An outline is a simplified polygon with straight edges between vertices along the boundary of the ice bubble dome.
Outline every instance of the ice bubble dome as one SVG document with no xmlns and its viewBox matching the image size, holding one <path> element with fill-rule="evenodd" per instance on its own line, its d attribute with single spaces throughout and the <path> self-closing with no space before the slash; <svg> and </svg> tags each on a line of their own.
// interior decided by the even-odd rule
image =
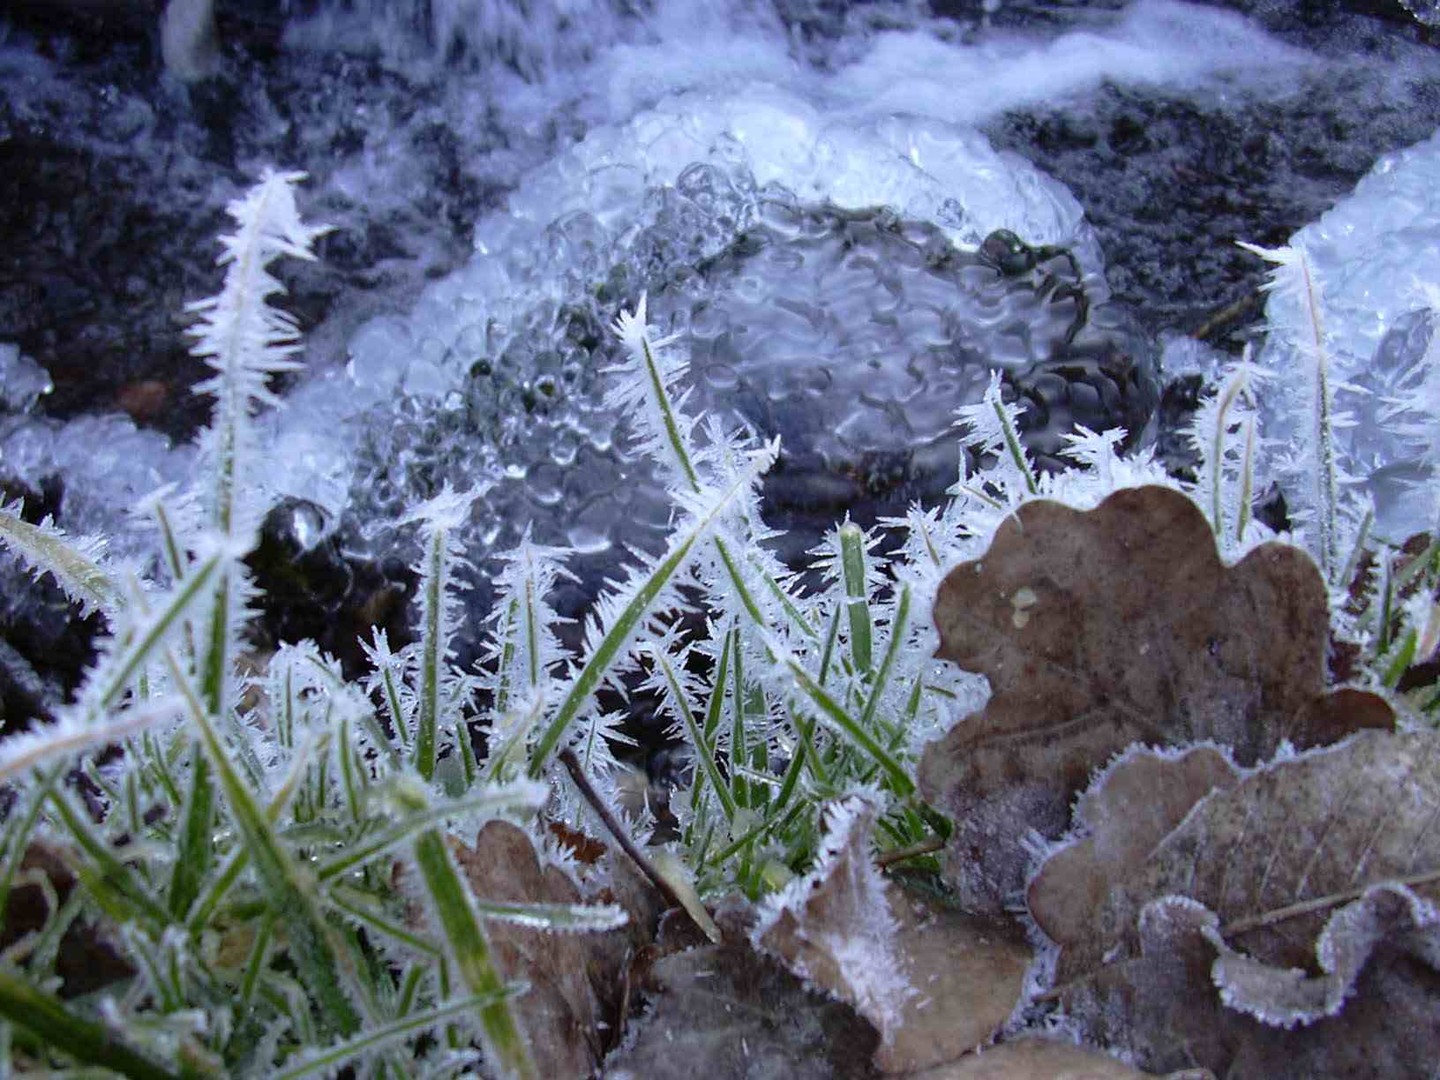
<svg viewBox="0 0 1440 1080">
<path fill-rule="evenodd" d="M 1097 309 L 1106 298 L 1098 248 L 1069 192 L 1016 156 L 997 152 L 975 131 L 927 118 L 838 125 L 795 93 L 764 87 L 719 98 L 701 92 L 679 95 L 621 125 L 599 128 L 536 173 L 476 229 L 476 255 L 465 268 L 431 288 L 409 317 L 377 320 L 353 337 L 347 374 L 353 392 L 378 406 L 358 437 L 359 473 L 347 496 L 362 519 L 386 518 L 444 483 L 496 481 L 475 512 L 474 555 L 505 548 L 532 522 L 538 539 L 598 554 L 615 544 L 646 544 L 667 520 L 667 501 L 642 467 L 619 452 L 624 422 L 601 408 L 601 376 L 615 346 L 608 324 L 646 292 L 661 333 L 684 332 L 676 345 L 693 355 L 694 405 L 728 413 L 829 468 L 850 467 L 870 454 L 938 447 L 949 484 L 958 461 L 952 409 L 973 399 L 993 366 L 1019 372 L 1047 355 L 1073 314 L 1067 303 L 1048 316 L 1032 281 L 1008 283 L 975 259 L 972 248 L 996 228 L 1074 251 Z"/>
</svg>

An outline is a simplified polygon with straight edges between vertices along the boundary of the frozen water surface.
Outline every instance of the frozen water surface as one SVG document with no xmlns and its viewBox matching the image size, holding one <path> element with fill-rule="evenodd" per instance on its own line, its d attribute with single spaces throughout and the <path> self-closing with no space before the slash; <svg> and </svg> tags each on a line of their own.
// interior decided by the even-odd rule
<svg viewBox="0 0 1440 1080">
<path fill-rule="evenodd" d="M 1375 503 L 1377 530 L 1396 541 L 1436 526 L 1435 464 L 1440 458 L 1440 355 L 1434 333 L 1440 297 L 1440 138 L 1439 134 L 1421 144 L 1381 159 L 1346 199 L 1290 239 L 1309 256 L 1317 282 L 1325 345 L 1333 366 L 1337 406 L 1354 421 L 1337 433 L 1346 468 Z M 1291 343 L 1313 333 L 1296 297 L 1276 293 L 1267 303 L 1267 317 L 1279 330 L 1260 358 L 1275 371 L 1278 385 L 1289 388 L 1303 382 L 1298 369 L 1305 362 Z M 1276 392 L 1263 400 L 1267 435 L 1283 445 L 1304 421 L 1294 396 Z"/>
<path fill-rule="evenodd" d="M 985 364 L 1020 367 L 1046 344 L 1010 341 L 985 329 L 1017 303 L 1018 289 L 967 302 L 924 265 L 894 265 L 888 282 L 872 268 L 896 243 L 825 270 L 792 234 L 749 259 L 741 251 L 760 232 L 811 229 L 819 247 L 825 206 L 860 214 L 887 206 L 908 230 L 929 229 L 931 243 L 978 244 L 993 228 L 1009 228 L 1034 244 L 1072 245 L 1103 302 L 1103 259 L 1068 191 L 1012 154 L 997 153 L 973 126 L 1006 107 L 1092 88 L 1099 80 L 1201 87 L 1232 76 L 1243 45 L 1246 77 L 1281 78 L 1304 60 L 1228 12 L 1144 2 L 1108 29 L 1045 39 L 1002 35 L 975 46 L 945 40 L 935 24 L 835 41 L 824 64 L 801 63 L 762 7 L 670 4 L 642 27 L 600 17 L 591 59 L 496 97 L 516 126 L 565 104 L 588 121 L 583 138 L 525 176 L 501 211 L 478 223 L 472 263 L 430 289 L 412 312 L 377 320 L 352 337 L 345 377 L 326 372 L 298 391 L 276 427 L 282 459 L 306 463 L 286 480 L 287 491 L 384 520 L 443 480 L 500 479 L 477 511 L 476 551 L 506 545 L 532 520 L 541 539 L 598 551 L 615 542 L 637 543 L 666 520 L 663 499 L 616 451 L 624 430 L 600 409 L 596 371 L 609 345 L 606 323 L 649 290 L 653 311 L 696 355 L 696 403 L 730 412 L 834 466 L 871 453 L 938 446 L 950 414 L 983 380 Z M 916 373 L 916 353 L 946 349 L 949 370 Z M 968 335 L 973 356 L 956 360 L 956 342 Z M 358 461 L 359 477 L 348 489 L 343 478 Z"/>
<path fill-rule="evenodd" d="M 655 313 L 696 355 L 697 402 L 774 431 L 831 468 L 869 467 L 875 454 L 928 454 L 942 443 L 950 409 L 978 386 L 982 361 L 1022 374 L 1041 360 L 1072 308 L 1040 311 L 1030 287 L 1009 289 L 972 263 L 936 273 L 936 252 L 947 244 L 974 245 L 996 227 L 1076 251 L 1095 304 L 1103 308 L 1103 257 L 1068 190 L 1010 153 L 996 153 L 976 126 L 1007 108 L 1084 93 L 1103 81 L 1211 94 L 1260 93 L 1287 85 L 1309 60 L 1229 11 L 1144 0 L 1111 20 L 1056 35 L 989 34 L 973 45 L 911 4 L 866 5 L 805 42 L 787 33 L 768 3 L 663 3 L 654 13 L 600 0 L 554 0 L 520 6 L 489 0 L 434 0 L 424 21 L 409 0 L 369 0 L 328 6 L 290 31 L 297 48 L 381 48 L 394 66 L 443 70 L 447 103 L 415 114 L 418 124 L 485 110 L 509 136 L 492 151 L 515 164 L 554 127 L 556 153 L 524 167 L 503 208 L 479 221 L 471 262 L 430 287 L 410 310 L 385 313 L 350 336 L 344 365 L 318 365 L 288 395 L 288 408 L 268 419 L 271 496 L 298 495 L 366 522 L 390 520 L 447 481 L 496 483 L 477 507 L 470 541 L 476 557 L 510 544 L 530 519 L 541 542 L 567 542 L 598 556 L 617 543 L 642 543 L 667 520 L 661 495 L 620 452 L 623 425 L 600 407 L 599 367 L 611 345 L 606 324 L 647 290 Z M 1034 381 L 1024 393 L 1059 423 L 1116 409 L 1114 359 L 1080 338 L 1095 379 Z M 405 164 L 377 152 L 330 179 L 356 201 L 408 199 Z M 169 479 L 188 461 L 129 439 L 131 468 Z M 21 424 L 9 433 L 3 452 L 41 454 L 47 428 Z M 116 511 L 132 502 L 134 478 L 121 480 L 107 498 Z M 1097 338 L 1113 317 L 1095 316 Z"/>
</svg>

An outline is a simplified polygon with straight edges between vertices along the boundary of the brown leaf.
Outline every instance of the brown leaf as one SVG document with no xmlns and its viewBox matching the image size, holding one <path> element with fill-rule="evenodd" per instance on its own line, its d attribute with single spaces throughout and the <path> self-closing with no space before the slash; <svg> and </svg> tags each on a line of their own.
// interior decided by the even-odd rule
<svg viewBox="0 0 1440 1080">
<path fill-rule="evenodd" d="M 777 956 L 789 970 L 826 993 L 848 1002 L 888 1039 L 899 1024 L 901 1006 L 913 994 L 897 946 L 898 923 L 892 913 L 884 878 L 871 862 L 870 849 L 877 809 L 870 800 L 857 796 L 831 803 L 826 809 L 826 830 L 816 868 L 771 898 L 762 909 L 754 940 L 757 948 Z"/>
<path fill-rule="evenodd" d="M 1329 618 L 1324 585 L 1308 555 L 1278 542 L 1258 547 L 1232 568 L 1221 564 L 1205 517 L 1185 496 L 1163 487 L 1120 490 L 1086 513 L 1046 500 L 1026 504 L 1001 526 L 984 558 L 953 569 L 938 592 L 934 613 L 943 643 L 938 654 L 990 679 L 993 694 L 985 710 L 968 717 L 924 751 L 919 778 L 924 797 L 956 820 L 946 871 L 968 909 L 998 912 L 1018 894 L 1031 863 L 1030 830 L 1055 840 L 1068 828 L 1070 802 L 1097 769 L 1130 744 L 1182 745 L 1209 739 L 1227 747 L 1242 765 L 1268 758 L 1284 739 L 1301 748 L 1323 744 L 1357 728 L 1393 726 L 1391 711 L 1377 696 L 1350 692 L 1338 701 L 1325 694 L 1324 667 Z"/>
<path fill-rule="evenodd" d="M 611 1080 L 822 1080 L 833 1078 L 861 1080 L 876 1076 L 872 1061 L 880 1033 L 849 1006 L 809 989 L 777 961 L 756 952 L 750 942 L 753 915 L 743 910 L 719 911 L 715 916 L 724 933 L 724 940 L 660 958 L 651 968 L 644 988 L 651 1007 L 634 1025 L 634 1040 L 606 1063 L 605 1076 Z"/>
<path fill-rule="evenodd" d="M 1215 918 L 1203 905 L 1174 896 L 1151 902 L 1142 911 L 1138 936 L 1141 955 L 1102 968 L 1093 979 L 1072 985 L 1063 998 L 1068 1015 L 1082 1024 L 1088 1037 L 1129 1050 L 1143 1066 L 1159 1071 L 1199 1063 L 1236 1080 L 1311 1080 L 1316 1077 L 1387 1078 L 1431 1075 L 1437 1057 L 1436 1032 L 1440 1030 L 1440 977 L 1432 966 L 1397 944 L 1382 944 L 1362 970 L 1342 1011 L 1300 1029 L 1275 1028 L 1225 1006 L 1210 979 L 1216 952 L 1204 934 Z"/>
<path fill-rule="evenodd" d="M 1073 847 L 1045 866 L 1030 893 L 1042 928 L 1062 936 L 1059 995 L 1090 1036 L 1129 1047 L 1151 1069 L 1198 1062 L 1222 1075 L 1275 1077 L 1319 1075 L 1416 1075 L 1440 1057 L 1440 759 L 1440 734 L 1365 732 L 1342 744 L 1273 764 L 1202 796 L 1174 829 L 1145 856 L 1109 862 L 1110 890 L 1089 915 L 1059 899 L 1075 880 L 1085 889 L 1104 863 Z M 1104 777 L 1087 805 L 1119 804 L 1104 788 L 1119 778 L 1135 820 L 1146 820 L 1144 774 L 1155 778 L 1148 799 L 1169 798 L 1161 789 L 1179 767 L 1140 766 L 1140 753 Z M 1101 815 L 1089 851 L 1102 851 L 1125 818 Z"/>
<path fill-rule="evenodd" d="M 884 1074 L 907 1074 L 955 1059 L 990 1040 L 1014 1011 L 1020 997 L 1033 952 L 1013 922 L 973 916 L 927 904 L 893 885 L 889 889 L 890 906 L 898 924 L 897 944 L 909 979 L 917 993 L 905 1001 L 892 1041 L 878 1048 L 875 1061 Z"/>
<path fill-rule="evenodd" d="M 599 1024 L 614 1021 L 597 997 L 596 988 L 613 989 L 623 982 L 622 953 L 613 947 L 619 933 L 571 933 L 547 931 L 491 919 L 485 925 L 496 964 L 506 981 L 528 982 L 530 989 L 513 1002 L 517 1021 L 527 1038 L 537 1070 L 546 1077 L 585 1077 L 595 1070 L 606 1046 Z M 454 855 L 477 897 L 493 901 L 574 904 L 585 901 L 577 885 L 558 867 L 542 865 L 528 832 L 510 823 L 494 819 L 481 828 L 474 848 L 452 843 Z"/>
<path fill-rule="evenodd" d="M 1113 763 L 1076 802 L 1075 821 L 1083 836 L 1051 855 L 1027 888 L 1027 907 L 1040 928 L 1063 949 L 1057 977 L 1064 979 L 1075 952 L 1096 941 L 1096 918 L 1113 885 L 1141 867 L 1158 844 L 1177 826 L 1192 807 L 1214 789 L 1232 787 L 1240 774 L 1217 749 L 1199 746 L 1176 756 L 1133 751 Z"/>
<path fill-rule="evenodd" d="M 883 1073 L 902 1073 L 948 1061 L 989 1040 L 1012 1013 L 1020 997 L 1032 951 L 1011 925 L 930 907 L 884 879 L 873 864 L 870 851 L 877 810 L 867 799 L 852 797 L 827 807 L 827 834 L 817 868 L 773 898 L 762 911 L 754 940 L 759 948 L 777 957 L 790 971 L 825 992 L 850 1004 L 883 1034 L 875 1062 Z"/>
<path fill-rule="evenodd" d="M 952 1063 L 910 1075 L 909 1080 L 1143 1080 L 1154 1075 L 1140 1071 L 1099 1051 L 1052 1039 L 1028 1037 L 972 1054 Z M 1178 1073 L 1172 1080 L 1181 1080 Z"/>
<path fill-rule="evenodd" d="M 65 846 L 39 838 L 28 843 L 0 915 L 0 947 L 13 963 L 28 954 L 28 945 L 34 944 L 56 914 L 59 907 L 68 901 L 76 884 L 76 867 L 81 864 L 77 853 Z M 107 917 L 74 919 L 63 931 L 55 957 L 55 973 L 60 979 L 60 995 L 67 998 L 92 993 L 135 974 L 133 968 L 120 945 L 116 927 Z"/>
</svg>

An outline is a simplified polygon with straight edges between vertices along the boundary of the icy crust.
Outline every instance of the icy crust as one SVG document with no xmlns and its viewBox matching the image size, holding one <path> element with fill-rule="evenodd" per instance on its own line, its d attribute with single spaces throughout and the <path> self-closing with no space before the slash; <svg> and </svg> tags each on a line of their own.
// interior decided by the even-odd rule
<svg viewBox="0 0 1440 1080">
<path fill-rule="evenodd" d="M 1351 195 L 1291 238 L 1290 245 L 1304 249 L 1318 283 L 1324 347 L 1331 361 L 1336 408 L 1350 421 L 1336 432 L 1343 466 L 1375 500 L 1377 530 L 1383 535 L 1400 540 L 1434 525 L 1436 508 L 1433 487 L 1417 499 L 1411 485 L 1431 478 L 1440 455 L 1440 426 L 1433 406 L 1440 397 L 1440 356 L 1433 341 L 1437 302 L 1432 284 L 1440 280 L 1440 138 L 1439 134 L 1422 143 L 1380 159 Z M 1265 435 L 1279 448 L 1288 445 L 1308 420 L 1300 400 L 1279 390 L 1297 385 L 1302 346 L 1315 338 L 1300 297 L 1277 290 L 1265 307 L 1271 331 L 1259 362 L 1279 374 L 1273 391 L 1261 396 Z"/>
<path fill-rule="evenodd" d="M 112 553 L 123 559 L 151 550 L 146 526 L 120 516 L 124 510 L 139 505 L 146 496 L 166 484 L 181 485 L 190 474 L 196 452 L 191 447 L 173 448 L 169 439 L 156 431 L 139 428 L 128 416 L 117 414 L 83 416 L 64 423 L 40 415 L 0 416 L 0 472 L 37 486 L 55 476 L 64 481 L 63 523 L 71 533 L 103 533 L 109 538 Z"/>
<path fill-rule="evenodd" d="M 927 221 L 903 218 L 886 209 L 845 210 L 783 196 L 764 199 L 756 223 L 691 277 L 655 297 L 655 318 L 690 352 L 695 384 L 692 402 L 702 412 L 735 413 L 760 432 L 780 435 L 789 454 L 829 470 L 846 469 L 882 454 L 892 466 L 953 481 L 959 462 L 952 424 L 956 407 L 981 399 L 993 370 L 1004 371 L 1016 388 L 1036 382 L 1035 370 L 1062 351 L 1079 367 L 1086 348 L 1098 355 L 1105 334 L 1126 337 L 1119 313 L 1100 305 L 1106 294 L 1102 277 L 1087 280 L 1092 315 L 1071 349 L 1062 342 L 1075 316 L 1075 303 L 1038 293 L 1030 276 L 1008 281 L 969 250 L 956 249 L 943 229 Z M 1073 419 L 1097 429 L 1131 423 L 1122 397 L 1065 398 L 1063 389 L 1039 391 L 1032 428 L 1070 430 Z"/>
<path fill-rule="evenodd" d="M 510 198 L 509 213 L 482 220 L 476 231 L 477 251 L 493 250 L 509 233 L 507 218 L 543 224 L 573 212 L 590 212 L 605 226 L 625 225 L 636 199 L 651 187 L 672 184 L 693 162 L 744 166 L 760 186 L 778 182 L 804 200 L 827 200 L 847 209 L 887 204 L 903 215 L 932 220 L 954 231 L 954 239 L 975 243 L 993 228 L 1009 228 L 1037 243 L 1073 242 L 1081 223 L 1082 209 L 1065 188 L 1014 154 L 996 152 L 981 133 L 936 119 L 899 115 L 868 123 L 846 123 L 791 92 L 772 86 L 760 86 L 721 98 L 702 92 L 678 94 L 620 126 L 599 128 L 526 181 Z"/>
<path fill-rule="evenodd" d="M 602 371 L 616 359 L 607 324 L 647 290 L 666 315 L 660 333 L 698 328 L 711 347 L 722 327 L 704 317 L 723 297 L 730 323 L 786 300 L 787 258 L 805 258 L 803 231 L 813 232 L 817 268 L 844 244 L 843 210 L 810 199 L 868 208 L 886 202 L 929 246 L 898 236 L 868 243 L 837 277 L 812 279 L 806 314 L 776 310 L 773 320 L 791 320 L 790 342 L 803 354 L 829 348 L 825 334 L 857 342 L 812 377 L 831 386 L 824 399 L 825 431 L 851 418 L 849 462 L 881 432 L 891 448 L 912 434 L 893 422 L 897 408 L 926 403 L 915 442 L 941 440 L 953 464 L 947 408 L 964 400 L 963 378 L 929 380 L 899 371 L 913 359 L 893 346 L 911 332 L 927 339 L 920 351 L 950 350 L 952 368 L 968 363 L 955 338 L 969 332 L 975 367 L 988 341 L 1002 355 L 1038 350 L 1073 313 L 1070 302 L 1043 316 L 1030 282 L 974 284 L 968 294 L 935 277 L 923 252 L 979 240 L 994 227 L 1009 226 L 1033 242 L 1076 243 L 1083 264 L 1098 271 L 1099 262 L 1073 199 L 1026 164 L 994 153 L 980 135 L 933 121 L 894 121 L 841 131 L 799 98 L 770 88 L 721 102 L 685 94 L 619 128 L 601 128 L 532 177 L 477 229 L 477 255 L 464 270 L 433 286 L 409 317 L 376 319 L 353 338 L 349 366 L 298 388 L 276 432 L 279 454 L 308 497 L 337 510 L 346 502 L 361 520 L 390 520 L 445 480 L 459 488 L 499 478 L 477 507 L 465 543 L 475 561 L 513 545 L 529 521 L 537 543 L 573 546 L 598 569 L 579 568 L 582 578 L 604 572 L 620 547 L 652 547 L 669 511 L 661 486 L 619 452 L 629 428 L 605 403 Z M 765 401 L 807 373 L 786 369 L 784 349 L 761 332 L 743 346 L 765 376 L 749 383 Z M 735 408 L 726 362 L 710 352 L 701 403 L 764 422 L 760 411 Z M 1014 328 L 1041 319 L 1036 344 L 1000 346 L 986 319 Z M 880 401 L 859 394 L 878 364 L 906 389 Z M 764 227 L 775 244 L 754 266 L 741 253 L 747 231 Z M 801 450 L 804 433 L 785 423 L 756 425 Z M 347 493 L 338 481 L 355 458 L 359 467 Z M 874 333 L 867 326 L 877 312 L 892 324 Z M 934 294 L 950 288 L 952 311 Z M 973 258 L 965 273 L 984 278 Z"/>
</svg>

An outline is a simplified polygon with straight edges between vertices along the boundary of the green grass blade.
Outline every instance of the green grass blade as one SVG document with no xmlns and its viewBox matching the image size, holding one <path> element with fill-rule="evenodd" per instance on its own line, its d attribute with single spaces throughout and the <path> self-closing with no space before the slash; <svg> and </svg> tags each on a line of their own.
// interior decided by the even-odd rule
<svg viewBox="0 0 1440 1080">
<path fill-rule="evenodd" d="M 87 724 L 75 718 L 38 726 L 26 732 L 8 735 L 0 740 L 0 782 L 10 782 L 16 777 L 60 757 L 70 760 L 75 755 L 92 747 L 120 743 L 159 723 L 173 718 L 182 706 L 178 699 L 168 698 L 135 707 L 92 724 Z"/>
<path fill-rule="evenodd" d="M 614 663 L 619 660 L 633 633 L 649 613 L 652 605 L 672 579 L 687 562 L 695 546 L 734 499 L 749 488 L 767 458 L 762 458 L 717 495 L 684 533 L 674 540 L 666 553 L 634 591 L 628 603 L 621 609 L 576 676 L 560 706 L 534 748 L 529 770 L 531 777 L 539 777 L 574 720 L 596 691 Z"/>
<path fill-rule="evenodd" d="M 542 785 L 523 782 L 503 788 L 496 788 L 462 800 L 426 805 L 398 824 L 355 845 L 342 854 L 320 864 L 314 873 L 321 882 L 329 881 L 406 842 L 419 833 L 449 819 L 476 816 L 492 816 L 517 813 L 533 813 L 543 805 L 549 793 Z"/>
<path fill-rule="evenodd" d="M 414 766 L 427 783 L 434 776 L 438 747 L 438 729 L 442 688 L 444 589 L 446 581 L 446 530 L 437 528 L 429 536 L 427 585 L 422 607 L 421 659 L 419 669 L 420 681 L 414 754 Z"/>
<path fill-rule="evenodd" d="M 628 918 L 623 908 L 616 905 L 603 904 L 516 903 L 495 901 L 473 897 L 476 912 L 483 918 L 507 922 L 533 929 L 560 932 L 603 932 L 624 926 Z"/>
<path fill-rule="evenodd" d="M 214 826 L 216 807 L 216 795 L 209 765 L 200 742 L 195 740 L 192 750 L 191 786 L 182 817 L 176 852 L 176 859 L 171 878 L 167 905 L 172 916 L 178 920 L 183 919 L 197 899 L 214 862 Z"/>
<path fill-rule="evenodd" d="M 38 574 L 49 573 L 72 601 L 80 605 L 83 613 L 95 610 L 112 613 L 122 605 L 122 592 L 108 573 L 96 562 L 88 557 L 83 549 L 52 527 L 43 528 L 26 522 L 9 507 L 0 507 L 0 540 Z"/>
<path fill-rule="evenodd" d="M 874 762 L 887 777 L 893 790 L 902 796 L 907 796 L 915 792 L 915 785 L 899 762 L 878 742 L 857 718 L 853 716 L 792 657 L 787 655 L 783 661 L 799 688 L 817 708 L 820 716 Z"/>
<path fill-rule="evenodd" d="M 117 859 L 108 840 L 97 834 L 87 815 L 75 807 L 68 793 L 56 785 L 49 790 L 49 802 L 57 817 L 79 849 L 92 861 L 97 872 L 93 877 L 97 882 L 103 882 L 112 900 L 118 900 L 125 910 L 112 910 L 110 914 L 120 916 L 118 921 L 141 920 L 155 927 L 163 927 L 170 922 L 168 913 L 128 864 Z"/>
<path fill-rule="evenodd" d="M 435 944 L 384 914 L 360 891 L 337 885 L 329 891 L 328 901 L 334 908 L 374 931 L 423 955 L 440 958 L 442 952 Z"/>
<path fill-rule="evenodd" d="M 162 596 L 162 605 L 138 619 L 129 638 L 113 653 L 106 657 L 87 679 L 79 700 L 84 703 L 84 718 L 87 723 L 99 723 L 103 713 L 114 705 L 148 662 L 155 657 L 157 650 L 173 628 L 191 616 L 197 606 L 206 599 L 209 590 L 228 558 L 224 553 L 216 553 L 196 565 L 191 574 Z"/>
<path fill-rule="evenodd" d="M 361 1020 L 343 986 L 341 965 L 334 933 L 324 921 L 312 895 L 312 887 L 276 836 L 268 815 L 236 771 L 211 719 L 173 655 L 169 659 L 173 681 L 185 696 L 201 742 L 266 893 L 271 909 L 285 914 L 290 954 L 316 1005 L 334 1029 L 344 1035 L 354 1034 Z"/>
<path fill-rule="evenodd" d="M 655 649 L 654 655 L 655 662 L 660 666 L 674 706 L 681 719 L 695 752 L 697 765 L 716 792 L 727 822 L 733 822 L 736 810 L 735 803 L 715 760 L 714 748 L 700 728 L 686 698 L 678 676 L 669 660 L 660 649 Z M 718 684 L 712 697 L 712 704 L 723 697 L 723 686 Z M 722 671 L 724 666 L 724 661 L 722 656 Z"/>
<path fill-rule="evenodd" d="M 890 630 L 890 639 L 887 650 L 872 684 L 860 722 L 866 730 L 871 730 L 878 705 L 886 686 L 908 629 L 911 600 L 911 590 L 909 584 L 903 585 Z"/>
<path fill-rule="evenodd" d="M 329 1076 L 355 1059 L 380 1051 L 467 1013 L 492 1007 L 503 1002 L 512 993 L 508 989 L 495 994 L 476 994 L 448 1002 L 370 1030 L 358 1037 L 317 1052 L 308 1053 L 276 1074 L 276 1080 L 297 1080 L 314 1075 Z"/>
<path fill-rule="evenodd" d="M 101 1067 L 135 1080 L 179 1080 L 182 1074 L 169 1069 L 123 1043 L 118 1036 L 101 1025 L 74 1012 L 57 998 L 34 987 L 12 969 L 0 968 L 0 1016 L 72 1059 L 86 1065 Z"/>
<path fill-rule="evenodd" d="M 839 529 L 840 560 L 844 590 L 846 597 L 852 659 L 857 673 L 864 675 L 871 671 L 873 660 L 873 622 L 869 607 L 864 532 L 848 521 Z"/>
<path fill-rule="evenodd" d="M 528 1046 L 514 1018 L 505 995 L 505 985 L 493 963 L 487 939 L 484 934 L 470 890 L 463 881 L 447 849 L 443 835 L 436 829 L 419 835 L 414 844 L 414 857 L 424 883 L 426 894 L 460 978 L 473 994 L 490 999 L 479 1011 L 485 1048 L 502 1075 L 519 1080 L 538 1080 L 538 1074 L 530 1056 Z"/>
</svg>

